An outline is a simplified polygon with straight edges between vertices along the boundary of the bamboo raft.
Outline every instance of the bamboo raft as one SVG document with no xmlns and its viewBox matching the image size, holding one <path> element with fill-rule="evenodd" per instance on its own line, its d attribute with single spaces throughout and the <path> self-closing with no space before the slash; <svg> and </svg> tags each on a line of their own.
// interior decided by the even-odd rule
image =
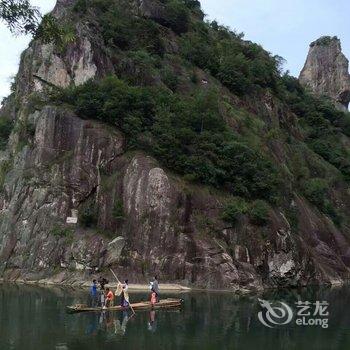
<svg viewBox="0 0 350 350">
<path fill-rule="evenodd" d="M 164 309 L 180 308 L 183 302 L 183 299 L 173 299 L 167 298 L 169 299 L 164 299 L 153 305 L 152 305 L 150 301 L 136 303 L 130 304 L 134 310 L 141 310 Z M 123 311 L 129 309 L 129 307 L 115 306 L 104 309 L 100 307 L 93 308 L 83 304 L 79 304 L 74 306 L 67 306 L 65 310 L 69 313 L 94 312 L 109 311 Z"/>
</svg>

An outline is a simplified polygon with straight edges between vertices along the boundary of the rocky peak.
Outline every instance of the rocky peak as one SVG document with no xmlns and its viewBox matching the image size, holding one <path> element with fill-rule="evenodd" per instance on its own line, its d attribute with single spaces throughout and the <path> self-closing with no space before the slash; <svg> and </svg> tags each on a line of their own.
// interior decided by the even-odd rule
<svg viewBox="0 0 350 350">
<path fill-rule="evenodd" d="M 56 2 L 57 6 L 65 6 L 74 4 L 77 1 L 75 0 L 57 0 Z"/>
<path fill-rule="evenodd" d="M 56 4 L 54 8 L 53 13 L 54 15 L 59 16 L 64 9 L 68 7 L 73 5 L 78 0 L 56 0 Z"/>
<path fill-rule="evenodd" d="M 77 1 L 78 0 L 56 0 L 56 1 L 55 5 L 50 13 L 52 15 L 58 20 L 61 25 L 66 22 L 69 21 L 69 17 L 71 16 L 71 10 Z"/>
<path fill-rule="evenodd" d="M 350 77 L 348 69 L 349 67 L 349 61 L 342 52 L 340 40 L 336 37 L 323 36 L 310 44 L 310 48 L 306 62 L 299 78 L 301 84 L 309 88 L 316 94 L 329 96 L 335 102 L 337 107 L 341 110 L 347 110 L 350 100 Z"/>
</svg>

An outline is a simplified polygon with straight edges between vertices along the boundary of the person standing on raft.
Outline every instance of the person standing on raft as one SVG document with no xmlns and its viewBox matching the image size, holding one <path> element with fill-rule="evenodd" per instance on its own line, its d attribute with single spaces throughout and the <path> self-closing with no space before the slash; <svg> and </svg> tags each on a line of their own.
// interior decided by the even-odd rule
<svg viewBox="0 0 350 350">
<path fill-rule="evenodd" d="M 105 285 L 108 284 L 109 281 L 107 279 L 100 277 L 98 281 L 100 285 L 100 301 L 101 307 L 105 307 L 106 299 L 105 289 Z"/>
<path fill-rule="evenodd" d="M 97 282 L 95 278 L 93 281 L 92 287 L 91 285 L 90 290 L 90 303 L 91 307 L 96 307 L 98 304 L 98 297 Z"/>
<path fill-rule="evenodd" d="M 160 295 L 159 288 L 159 283 L 157 277 L 158 276 L 155 276 L 152 282 L 152 290 L 155 294 L 156 292 L 156 301 L 158 304 L 159 300 L 159 293 Z"/>
<path fill-rule="evenodd" d="M 117 289 L 115 293 L 116 296 L 121 296 L 121 300 L 120 305 L 121 306 L 124 308 L 130 307 L 129 306 L 129 301 L 128 286 L 128 282 L 127 278 L 124 282 L 124 284 L 120 283 L 118 284 Z"/>
</svg>

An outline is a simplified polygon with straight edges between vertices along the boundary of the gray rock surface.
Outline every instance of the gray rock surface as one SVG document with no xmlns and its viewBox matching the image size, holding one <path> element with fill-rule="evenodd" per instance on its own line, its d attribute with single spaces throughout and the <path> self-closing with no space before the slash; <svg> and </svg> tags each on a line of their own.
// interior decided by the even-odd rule
<svg viewBox="0 0 350 350">
<path fill-rule="evenodd" d="M 301 71 L 299 79 L 302 85 L 309 88 L 318 95 L 325 95 L 331 98 L 339 109 L 345 111 L 347 110 L 350 100 L 350 85 L 349 62 L 342 52 L 340 39 L 333 37 L 322 37 L 309 45 L 311 46 L 303 70 Z"/>
</svg>

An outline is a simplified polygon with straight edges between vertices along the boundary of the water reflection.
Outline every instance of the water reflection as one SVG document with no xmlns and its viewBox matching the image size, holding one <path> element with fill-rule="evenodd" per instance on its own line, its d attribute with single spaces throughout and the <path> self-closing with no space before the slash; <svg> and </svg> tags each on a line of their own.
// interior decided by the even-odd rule
<svg viewBox="0 0 350 350">
<path fill-rule="evenodd" d="M 180 295 L 185 300 L 183 310 L 138 312 L 133 318 L 128 312 L 106 312 L 70 315 L 65 313 L 65 306 L 81 302 L 86 299 L 87 291 L 75 292 L 60 288 L 47 289 L 28 286 L 5 285 L 0 287 L 0 349 L 29 350 L 42 350 L 47 349 L 68 350 L 117 348 L 121 346 L 125 349 L 205 349 L 300 349 L 350 349 L 350 314 L 347 310 L 350 302 L 350 288 L 319 288 L 297 289 L 286 291 L 269 291 L 258 297 L 268 300 L 283 301 L 291 305 L 300 300 L 313 302 L 317 300 L 329 302 L 329 329 L 324 329 L 317 327 L 298 327 L 294 324 L 279 328 L 271 329 L 264 327 L 256 317 L 260 309 L 257 295 L 240 297 L 227 293 L 197 293 Z M 147 294 L 132 295 L 132 300 L 137 301 L 147 299 Z"/>
<path fill-rule="evenodd" d="M 68 348 L 66 344 L 59 344 L 57 345 L 56 345 L 55 349 L 58 350 L 68 350 Z"/>
<path fill-rule="evenodd" d="M 100 317 L 98 313 L 91 313 L 87 315 L 88 322 L 85 334 L 93 336 L 96 336 L 98 332 L 99 326 L 99 321 Z"/>
<path fill-rule="evenodd" d="M 127 324 L 131 317 L 130 318 L 127 311 L 123 311 L 118 314 L 120 314 L 120 318 L 115 320 L 114 323 L 114 332 L 115 334 L 124 336 L 126 332 Z"/>
<path fill-rule="evenodd" d="M 149 316 L 148 329 L 150 332 L 155 333 L 157 329 L 156 310 L 152 310 L 149 312 Z"/>
<path fill-rule="evenodd" d="M 99 313 L 90 313 L 85 315 L 88 321 L 85 334 L 91 336 L 97 336 L 103 333 L 109 338 L 113 338 L 113 336 L 124 336 L 126 332 L 128 323 L 130 319 L 134 316 L 133 314 L 130 316 L 128 311 L 116 312 L 102 311 Z"/>
</svg>

